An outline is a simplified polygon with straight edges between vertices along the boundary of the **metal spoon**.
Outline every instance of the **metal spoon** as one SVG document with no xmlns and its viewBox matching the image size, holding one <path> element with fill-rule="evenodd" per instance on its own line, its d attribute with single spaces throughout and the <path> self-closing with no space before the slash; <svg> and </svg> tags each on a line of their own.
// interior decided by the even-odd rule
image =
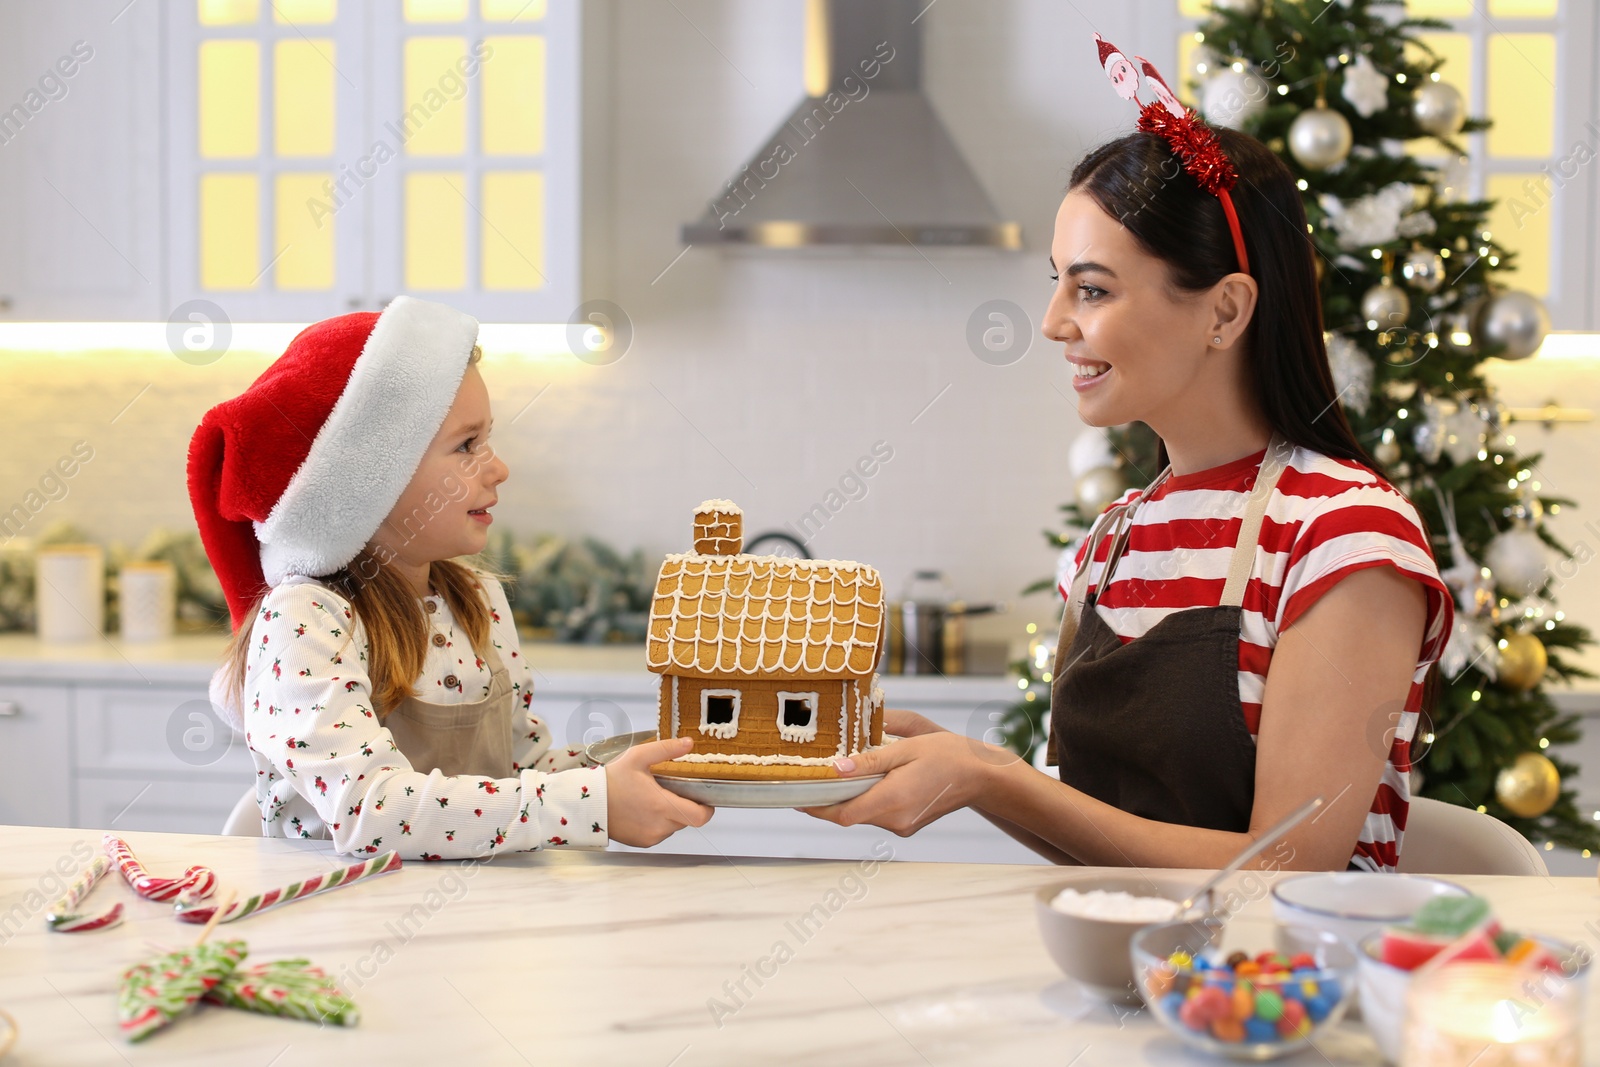
<svg viewBox="0 0 1600 1067">
<path fill-rule="evenodd" d="M 1193 909 L 1196 901 L 1215 888 L 1224 878 L 1238 869 L 1324 804 L 1322 797 L 1317 796 L 1304 804 L 1271 828 L 1216 873 L 1189 897 L 1180 903 L 1178 915 L 1183 916 Z"/>
</svg>

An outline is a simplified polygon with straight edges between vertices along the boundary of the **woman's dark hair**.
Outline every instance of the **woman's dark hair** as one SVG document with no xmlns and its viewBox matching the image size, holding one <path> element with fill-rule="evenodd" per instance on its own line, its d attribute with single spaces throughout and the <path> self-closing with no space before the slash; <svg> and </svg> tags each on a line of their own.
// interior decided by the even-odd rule
<svg viewBox="0 0 1600 1067">
<path fill-rule="evenodd" d="M 1285 164 L 1258 139 L 1230 128 L 1217 128 L 1218 141 L 1239 174 L 1231 193 L 1259 294 L 1247 334 L 1248 359 L 1259 402 L 1269 423 L 1288 441 L 1331 456 L 1360 463 L 1388 482 L 1385 472 L 1358 439 L 1338 401 L 1327 356 L 1313 250 L 1298 186 Z M 1097 147 L 1074 167 L 1068 189 L 1083 188 L 1107 214 L 1121 222 L 1144 250 L 1165 262 L 1174 286 L 1187 291 L 1206 290 L 1240 267 L 1221 202 L 1184 171 L 1166 141 L 1156 134 L 1139 131 Z M 1421 707 L 1429 715 L 1437 705 L 1441 683 L 1437 661 L 1427 671 Z M 1169 460 L 1162 442 L 1157 467 L 1165 468 Z M 1418 518 L 1431 546 L 1432 535 L 1419 509 Z"/>
<path fill-rule="evenodd" d="M 1239 177 L 1231 192 L 1259 295 L 1246 336 L 1251 377 L 1267 421 L 1287 440 L 1333 457 L 1356 461 L 1382 475 L 1382 469 L 1359 441 L 1340 406 L 1327 359 L 1313 250 L 1296 180 L 1281 160 L 1256 138 L 1229 128 L 1215 130 Z M 1165 262 L 1175 287 L 1189 291 L 1205 290 L 1240 268 L 1221 203 L 1182 169 L 1165 139 L 1142 130 L 1097 147 L 1073 169 L 1069 189 L 1083 188 L 1110 217 L 1119 220 L 1145 251 Z M 1167 465 L 1163 443 L 1159 466 Z"/>
</svg>

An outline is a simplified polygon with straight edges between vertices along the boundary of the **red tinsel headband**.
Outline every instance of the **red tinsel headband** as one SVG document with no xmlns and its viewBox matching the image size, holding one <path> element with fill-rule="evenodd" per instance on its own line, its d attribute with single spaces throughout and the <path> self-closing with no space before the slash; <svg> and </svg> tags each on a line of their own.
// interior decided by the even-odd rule
<svg viewBox="0 0 1600 1067">
<path fill-rule="evenodd" d="M 1140 82 L 1139 71 L 1121 51 L 1095 33 L 1094 37 L 1103 69 L 1118 95 L 1140 106 L 1137 129 L 1156 134 L 1166 140 L 1186 171 L 1206 190 L 1218 198 L 1227 220 L 1240 270 L 1249 274 L 1249 264 L 1239 220 L 1229 192 L 1237 180 L 1237 172 L 1221 146 L 1214 130 L 1195 113 L 1181 104 L 1153 65 L 1143 57 L 1135 56 L 1157 98 L 1157 102 L 1140 105 L 1137 96 Z"/>
</svg>

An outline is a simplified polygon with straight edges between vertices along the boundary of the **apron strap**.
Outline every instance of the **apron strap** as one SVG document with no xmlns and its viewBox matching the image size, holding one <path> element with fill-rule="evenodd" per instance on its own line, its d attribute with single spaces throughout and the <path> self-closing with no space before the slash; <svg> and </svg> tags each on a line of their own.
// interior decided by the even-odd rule
<svg viewBox="0 0 1600 1067">
<path fill-rule="evenodd" d="M 1228 577 L 1219 606 L 1241 606 L 1255 561 L 1260 529 L 1272 494 L 1285 468 L 1294 447 L 1274 431 L 1259 469 L 1232 557 Z"/>
</svg>

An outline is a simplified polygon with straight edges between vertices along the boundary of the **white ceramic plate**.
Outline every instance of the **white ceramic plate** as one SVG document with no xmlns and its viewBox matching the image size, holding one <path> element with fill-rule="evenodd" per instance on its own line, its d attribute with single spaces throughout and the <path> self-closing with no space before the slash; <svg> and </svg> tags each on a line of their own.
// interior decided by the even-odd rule
<svg viewBox="0 0 1600 1067">
<path fill-rule="evenodd" d="M 789 808 L 825 806 L 845 801 L 863 793 L 884 776 L 880 774 L 848 778 L 757 781 L 654 775 L 665 789 L 693 801 L 715 807 L 744 808 Z M 602 765 L 609 763 L 631 747 L 658 739 L 655 730 L 613 736 L 586 746 L 585 753 L 591 760 Z"/>
</svg>

